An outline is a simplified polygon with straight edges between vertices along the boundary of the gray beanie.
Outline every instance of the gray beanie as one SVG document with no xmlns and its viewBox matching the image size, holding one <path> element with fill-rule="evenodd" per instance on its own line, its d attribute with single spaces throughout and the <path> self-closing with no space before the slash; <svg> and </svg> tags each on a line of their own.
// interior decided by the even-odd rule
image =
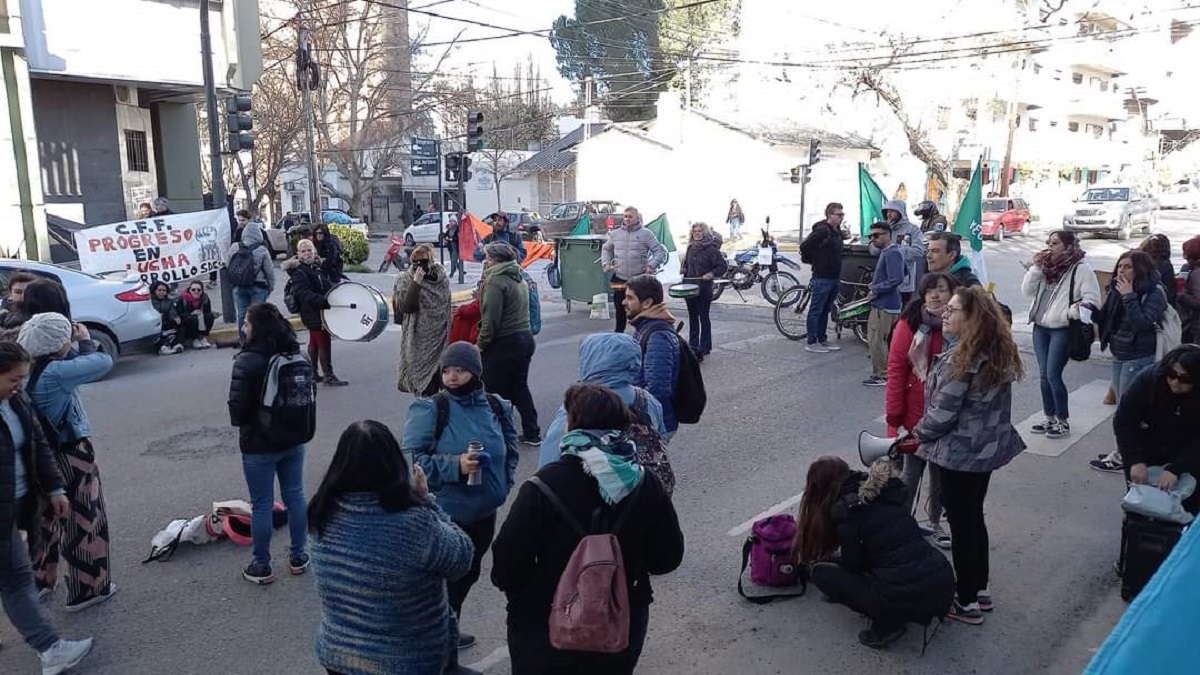
<svg viewBox="0 0 1200 675">
<path fill-rule="evenodd" d="M 36 358 L 57 353 L 72 340 L 73 332 L 73 326 L 70 320 L 60 313 L 40 313 L 32 316 L 20 327 L 17 341 L 32 357 Z"/>
<path fill-rule="evenodd" d="M 481 378 L 482 372 L 482 365 L 480 352 L 474 344 L 460 340 L 448 346 L 442 356 L 441 365 L 443 369 L 450 367 L 460 367 L 469 372 L 477 379 Z"/>
<path fill-rule="evenodd" d="M 486 257 L 490 258 L 498 263 L 511 262 L 517 260 L 519 254 L 515 247 L 505 242 L 494 242 L 487 245 L 484 250 Z"/>
</svg>

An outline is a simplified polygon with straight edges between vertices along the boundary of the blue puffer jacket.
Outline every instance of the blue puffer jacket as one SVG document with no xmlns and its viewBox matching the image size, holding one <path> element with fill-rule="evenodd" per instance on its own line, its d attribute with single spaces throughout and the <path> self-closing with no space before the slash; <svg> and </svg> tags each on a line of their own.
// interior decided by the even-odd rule
<svg viewBox="0 0 1200 675">
<path fill-rule="evenodd" d="M 638 342 L 630 335 L 606 332 L 589 335 L 581 343 L 579 361 L 579 381 L 603 384 L 618 393 L 624 402 L 631 407 L 635 404 L 637 388 L 633 385 L 641 376 L 642 356 Z M 566 410 L 560 406 L 555 418 L 545 433 L 539 456 L 539 468 L 559 459 L 561 454 L 560 444 L 566 429 Z M 663 407 L 652 394 L 644 390 L 647 413 L 658 433 L 663 434 L 667 431 L 663 421 Z"/>
<path fill-rule="evenodd" d="M 1117 291 L 1115 280 L 1110 286 L 1107 296 L 1098 316 L 1094 318 L 1099 327 L 1099 337 L 1102 350 L 1107 348 L 1116 360 L 1130 360 L 1155 355 L 1157 344 L 1157 327 L 1163 320 L 1167 305 L 1167 298 L 1161 286 L 1158 272 L 1153 272 L 1152 277 L 1135 284 L 1133 293 L 1123 296 Z"/>
<path fill-rule="evenodd" d="M 92 437 L 90 422 L 79 395 L 79 386 L 102 379 L 111 369 L 114 363 L 109 355 L 98 351 L 91 340 L 78 342 L 78 355 L 68 360 L 56 359 L 48 363 L 32 390 L 27 392 L 40 412 L 59 429 L 60 443 Z"/>
<path fill-rule="evenodd" d="M 463 395 L 450 395 L 449 420 L 435 448 L 431 448 L 436 422 L 436 402 L 431 398 L 416 399 L 410 404 L 404 429 L 402 448 L 411 452 L 427 476 L 430 493 L 436 495 L 440 507 L 455 521 L 467 524 L 476 522 L 494 513 L 503 504 L 515 482 L 516 469 L 519 458 L 516 450 L 517 434 L 512 421 L 512 407 L 510 402 L 502 399 L 502 407 L 506 414 L 504 420 L 497 420 L 482 389 Z M 467 486 L 467 476 L 460 472 L 459 458 L 472 440 L 481 442 L 490 458 L 489 465 L 482 470 L 482 485 Z"/>
<path fill-rule="evenodd" d="M 643 355 L 641 373 L 635 384 L 646 389 L 658 400 L 662 407 L 664 424 L 668 433 L 675 432 L 678 426 L 673 407 L 673 398 L 680 369 L 679 356 L 679 338 L 675 331 L 671 320 L 658 318 L 631 319 L 636 331 L 639 346 L 644 335 L 652 329 L 657 331 L 649 338 Z M 657 330 L 655 326 L 665 326 L 667 330 Z"/>
</svg>

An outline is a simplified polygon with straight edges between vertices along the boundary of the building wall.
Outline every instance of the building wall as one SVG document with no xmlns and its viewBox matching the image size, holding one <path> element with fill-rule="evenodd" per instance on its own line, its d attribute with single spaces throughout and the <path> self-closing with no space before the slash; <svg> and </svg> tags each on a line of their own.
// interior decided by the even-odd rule
<svg viewBox="0 0 1200 675">
<path fill-rule="evenodd" d="M 154 136 L 149 109 L 139 107 L 132 101 L 128 103 L 117 102 L 116 111 L 119 155 L 126 217 L 135 217 L 140 204 L 151 201 L 157 194 L 157 161 L 155 157 Z M 145 141 L 142 149 L 137 148 L 139 138 Z"/>
<path fill-rule="evenodd" d="M 151 108 L 157 166 L 159 194 L 169 199 L 173 211 L 180 212 L 200 211 L 204 209 L 201 167 L 201 154 L 196 109 L 192 103 L 158 103 Z"/>
</svg>

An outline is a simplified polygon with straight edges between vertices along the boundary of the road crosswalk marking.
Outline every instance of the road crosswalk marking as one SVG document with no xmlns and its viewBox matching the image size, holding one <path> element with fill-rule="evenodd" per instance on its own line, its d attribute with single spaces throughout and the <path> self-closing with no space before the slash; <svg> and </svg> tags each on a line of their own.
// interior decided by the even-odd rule
<svg viewBox="0 0 1200 675">
<path fill-rule="evenodd" d="M 1033 424 L 1043 421 L 1044 415 L 1040 410 L 1016 425 L 1027 445 L 1026 452 L 1049 457 L 1059 457 L 1083 437 L 1112 416 L 1115 411 L 1115 406 L 1104 406 L 1102 401 L 1109 388 L 1110 383 L 1109 379 L 1098 379 L 1071 392 L 1069 396 L 1069 408 L 1073 411 L 1070 419 L 1071 429 L 1070 436 L 1065 439 L 1056 439 L 1048 438 L 1044 435 L 1033 434 L 1029 430 Z"/>
</svg>

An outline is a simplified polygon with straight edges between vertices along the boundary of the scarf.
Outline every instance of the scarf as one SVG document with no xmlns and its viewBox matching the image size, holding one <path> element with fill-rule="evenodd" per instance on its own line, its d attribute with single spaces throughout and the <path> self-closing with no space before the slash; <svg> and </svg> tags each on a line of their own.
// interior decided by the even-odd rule
<svg viewBox="0 0 1200 675">
<path fill-rule="evenodd" d="M 1064 275 L 1076 264 L 1084 258 L 1085 252 L 1077 246 L 1056 257 L 1051 255 L 1048 250 L 1041 251 L 1034 257 L 1034 263 L 1041 268 L 1045 282 L 1052 285 L 1059 283 Z"/>
<path fill-rule="evenodd" d="M 915 334 L 907 354 L 914 373 L 921 382 L 925 382 L 928 376 L 930 365 L 935 355 L 931 353 L 930 335 L 935 331 L 942 331 L 942 315 L 930 312 L 927 308 L 923 308 L 922 322 Z"/>
<path fill-rule="evenodd" d="M 404 314 L 401 326 L 401 356 L 397 386 L 399 390 L 415 394 L 423 391 L 441 369 L 440 362 L 442 353 L 447 345 L 450 330 L 451 304 L 449 277 L 438 263 L 432 263 L 428 274 L 418 289 L 419 309 L 415 314 Z M 412 267 L 399 275 L 395 283 L 394 291 L 395 305 L 399 305 L 412 283 Z"/>
<path fill-rule="evenodd" d="M 664 302 L 652 306 L 638 314 L 635 318 L 639 322 L 645 320 L 661 319 L 669 321 L 674 326 L 676 319 L 669 310 L 667 304 Z"/>
<path fill-rule="evenodd" d="M 476 377 L 472 377 L 467 383 L 458 387 L 443 387 L 446 392 L 452 395 L 461 397 L 482 389 L 483 385 L 482 381 Z"/>
<path fill-rule="evenodd" d="M 180 298 L 191 307 L 192 312 L 193 311 L 202 309 L 203 298 L 204 296 L 203 292 L 198 296 L 190 294 L 190 290 L 186 290 L 181 293 Z"/>
<path fill-rule="evenodd" d="M 631 493 L 643 478 L 643 467 L 636 461 L 634 444 L 619 430 L 583 430 L 577 429 L 565 433 L 561 443 L 562 455 L 579 457 L 586 473 L 597 481 L 601 496 L 608 505 L 615 505 Z"/>
</svg>

